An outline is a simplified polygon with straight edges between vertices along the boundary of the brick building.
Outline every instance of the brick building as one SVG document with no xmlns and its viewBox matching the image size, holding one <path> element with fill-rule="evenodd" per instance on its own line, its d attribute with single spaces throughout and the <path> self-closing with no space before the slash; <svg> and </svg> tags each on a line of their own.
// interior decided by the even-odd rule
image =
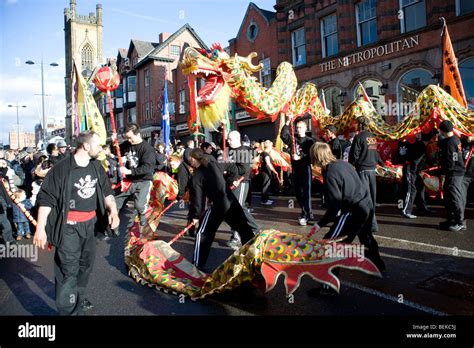
<svg viewBox="0 0 474 348">
<path fill-rule="evenodd" d="M 270 87 L 275 77 L 275 72 L 278 65 L 278 55 L 275 47 L 277 40 L 276 12 L 265 10 L 250 2 L 235 38 L 230 39 L 228 49 L 231 56 L 235 55 L 236 53 L 240 56 L 246 56 L 252 52 L 256 52 L 259 55 L 253 59 L 254 64 L 262 63 L 264 67 L 261 71 L 254 75 L 264 87 Z M 275 124 L 268 120 L 257 120 L 249 116 L 247 112 L 234 103 L 233 107 L 232 124 L 235 129 L 239 130 L 242 135 L 246 134 L 251 140 L 264 139 L 273 139 L 275 136 Z"/>
<path fill-rule="evenodd" d="M 128 50 L 124 49 L 119 49 L 116 63 L 122 82 L 119 88 L 113 93 L 114 109 L 119 134 L 128 123 L 135 122 L 141 126 L 142 137 L 150 141 L 154 140 L 154 136 L 160 134 L 162 118 L 161 112 L 163 99 L 164 82 L 165 76 L 168 81 L 168 99 L 172 131 L 171 138 L 184 138 L 190 135 L 186 124 L 189 112 L 189 90 L 186 77 L 182 75 L 178 65 L 183 50 L 187 45 L 206 49 L 208 48 L 188 23 L 172 34 L 160 33 L 158 42 L 149 42 L 137 40 L 131 40 Z M 108 129 L 110 129 L 109 107 L 104 103 L 103 109 L 106 115 Z"/>
<path fill-rule="evenodd" d="M 358 1 L 338 0 L 277 0 L 275 7 L 277 14 L 277 33 L 278 61 L 288 61 L 293 63 L 299 84 L 309 81 L 316 83 L 320 92 L 324 90 L 327 104 L 333 115 L 339 115 L 348 104 L 355 98 L 359 82 L 363 84 L 375 106 L 388 122 L 397 122 L 407 111 L 403 104 L 414 101 L 419 92 L 429 84 L 438 84 L 441 71 L 441 16 L 446 19 L 470 105 L 474 105 L 474 34 L 474 2 L 467 0 L 387 0 L 383 1 L 369 0 Z"/>
</svg>

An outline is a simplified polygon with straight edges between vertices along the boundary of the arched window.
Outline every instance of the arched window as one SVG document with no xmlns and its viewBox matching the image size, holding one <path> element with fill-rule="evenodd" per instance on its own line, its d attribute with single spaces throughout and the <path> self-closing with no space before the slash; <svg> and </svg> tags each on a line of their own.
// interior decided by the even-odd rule
<svg viewBox="0 0 474 348">
<path fill-rule="evenodd" d="M 81 52 L 82 66 L 82 70 L 88 69 L 92 71 L 94 67 L 93 62 L 93 50 L 90 44 L 86 43 L 83 47 Z"/>
<path fill-rule="evenodd" d="M 344 101 L 341 88 L 336 87 L 328 87 L 330 88 L 325 88 L 324 91 L 326 106 L 330 111 L 330 113 L 334 118 L 334 116 L 338 116 L 342 114 L 344 110 Z"/>
<path fill-rule="evenodd" d="M 469 109 L 474 110 L 474 57 L 470 57 L 459 64 L 459 68 L 463 85 L 464 90 L 467 100 Z"/>
<path fill-rule="evenodd" d="M 432 73 L 423 69 L 416 69 L 409 71 L 402 76 L 399 82 L 398 91 L 398 105 L 397 110 L 392 110 L 392 114 L 397 114 L 399 120 L 411 112 L 413 106 L 422 90 L 431 84 L 437 84 L 437 81 L 433 77 Z"/>
<path fill-rule="evenodd" d="M 365 90 L 370 100 L 377 111 L 381 116 L 385 116 L 387 114 L 385 98 L 385 93 L 386 87 L 378 80 L 372 79 L 368 79 L 361 82 L 361 83 Z M 361 91 L 358 84 L 357 84 L 354 91 L 354 98 L 359 98 Z"/>
</svg>

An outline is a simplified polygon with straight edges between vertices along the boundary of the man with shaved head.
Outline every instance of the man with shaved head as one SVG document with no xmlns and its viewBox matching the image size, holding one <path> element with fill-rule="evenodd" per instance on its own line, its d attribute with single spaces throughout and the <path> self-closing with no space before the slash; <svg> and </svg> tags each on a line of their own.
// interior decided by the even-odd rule
<svg viewBox="0 0 474 348">
<path fill-rule="evenodd" d="M 257 223 L 244 204 L 245 204 L 249 189 L 250 180 L 249 178 L 251 169 L 252 155 L 249 147 L 242 145 L 240 132 L 234 130 L 229 133 L 228 137 L 229 149 L 230 147 L 227 163 L 225 164 L 224 175 L 227 184 L 230 188 L 242 207 L 254 234 L 258 234 L 260 227 Z M 232 231 L 233 235 L 227 245 L 236 250 L 242 245 L 240 236 L 236 231 Z"/>
</svg>

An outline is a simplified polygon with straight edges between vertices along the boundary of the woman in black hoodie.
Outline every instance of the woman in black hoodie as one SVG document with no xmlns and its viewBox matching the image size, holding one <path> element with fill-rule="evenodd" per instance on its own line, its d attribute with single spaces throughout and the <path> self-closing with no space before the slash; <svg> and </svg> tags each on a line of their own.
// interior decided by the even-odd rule
<svg viewBox="0 0 474 348">
<path fill-rule="evenodd" d="M 207 260 L 217 230 L 224 220 L 231 228 L 239 233 L 244 244 L 254 237 L 252 228 L 241 206 L 235 196 L 227 187 L 222 171 L 217 162 L 213 157 L 204 153 L 202 149 L 196 148 L 191 151 L 190 156 L 190 162 L 194 170 L 192 181 L 191 199 L 194 210 L 195 216 L 200 216 L 199 225 L 196 235 L 193 263 L 199 268 L 203 268 Z M 204 201 L 206 197 L 210 202 L 210 207 L 204 211 Z M 193 222 L 197 223 L 199 221 L 195 218 Z"/>
</svg>

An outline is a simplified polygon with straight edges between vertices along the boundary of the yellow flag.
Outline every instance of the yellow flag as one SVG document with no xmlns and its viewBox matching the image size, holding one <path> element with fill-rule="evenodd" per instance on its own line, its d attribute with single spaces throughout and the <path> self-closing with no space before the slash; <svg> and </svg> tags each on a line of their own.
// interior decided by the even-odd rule
<svg viewBox="0 0 474 348">
<path fill-rule="evenodd" d="M 92 130 L 100 136 L 101 144 L 105 144 L 107 135 L 104 119 L 98 108 L 87 83 L 80 72 L 75 62 L 73 60 L 74 68 L 74 72 L 72 80 L 74 111 L 74 133 L 76 136 L 81 132 L 88 130 Z"/>
</svg>

